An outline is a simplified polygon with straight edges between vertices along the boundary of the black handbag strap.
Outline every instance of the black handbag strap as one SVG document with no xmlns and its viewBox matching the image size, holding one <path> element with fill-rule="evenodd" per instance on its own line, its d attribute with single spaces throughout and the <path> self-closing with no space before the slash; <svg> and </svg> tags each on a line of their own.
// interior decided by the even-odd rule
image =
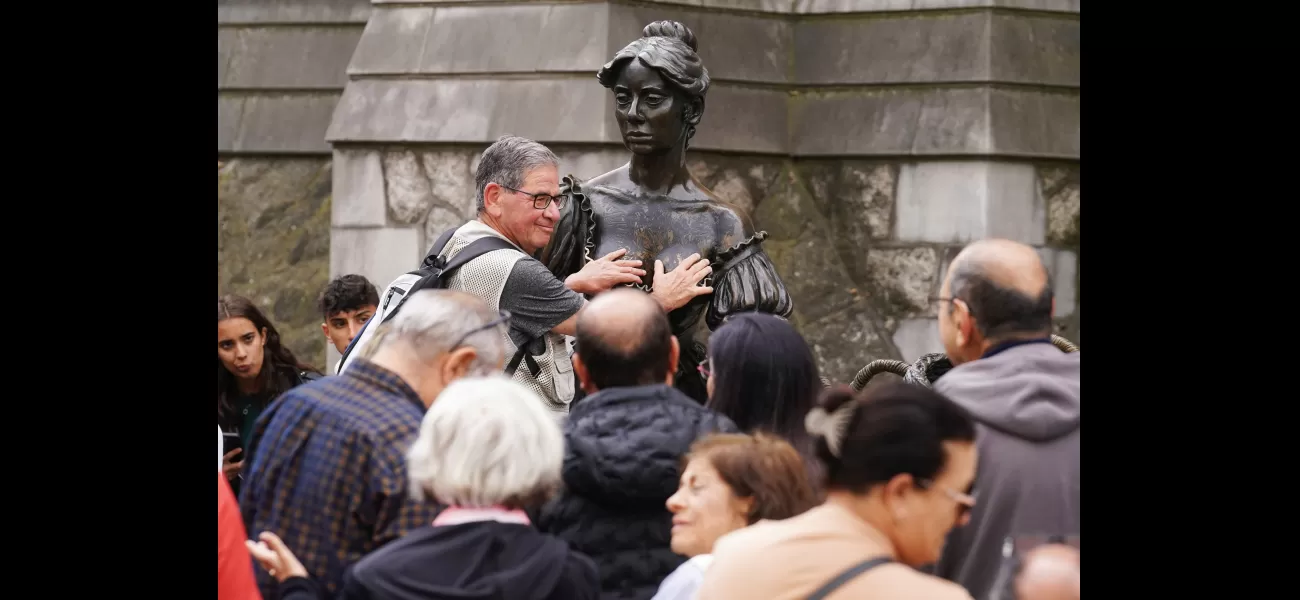
<svg viewBox="0 0 1300 600">
<path fill-rule="evenodd" d="M 866 560 L 853 566 L 836 576 L 821 587 L 808 597 L 808 600 L 823 600 L 836 590 L 854 578 L 871 569 L 877 566 L 893 562 L 890 557 L 878 557 Z"/>
</svg>

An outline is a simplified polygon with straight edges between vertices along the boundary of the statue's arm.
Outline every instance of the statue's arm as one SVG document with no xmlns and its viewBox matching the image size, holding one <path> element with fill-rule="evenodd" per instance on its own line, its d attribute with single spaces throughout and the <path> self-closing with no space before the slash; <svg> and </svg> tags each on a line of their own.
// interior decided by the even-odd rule
<svg viewBox="0 0 1300 600">
<path fill-rule="evenodd" d="M 715 329 L 730 315 L 745 312 L 764 312 L 788 319 L 793 312 L 793 303 L 788 292 L 770 259 L 763 250 L 762 243 L 767 234 L 761 231 L 746 236 L 739 244 L 719 250 L 714 260 L 713 291 L 706 315 L 706 323 L 710 330 Z M 753 230 L 740 216 L 732 224 L 736 233 L 747 233 Z M 723 224 L 725 228 L 730 219 L 724 219 Z"/>
<path fill-rule="evenodd" d="M 562 282 L 570 275 L 581 270 L 586 263 L 590 253 L 594 248 L 594 222 L 591 204 L 580 183 L 574 176 L 570 175 L 563 178 L 560 186 L 561 194 L 567 198 L 560 210 L 560 217 L 556 224 L 551 240 L 540 252 L 539 259 Z"/>
</svg>

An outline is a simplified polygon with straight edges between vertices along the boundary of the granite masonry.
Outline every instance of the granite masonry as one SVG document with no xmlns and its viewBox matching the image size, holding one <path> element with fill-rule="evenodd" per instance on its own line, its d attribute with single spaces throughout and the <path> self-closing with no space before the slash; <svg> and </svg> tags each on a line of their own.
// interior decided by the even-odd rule
<svg viewBox="0 0 1300 600">
<path fill-rule="evenodd" d="M 347 82 L 346 68 L 372 10 L 368 0 L 219 0 L 218 5 L 218 154 L 220 159 L 218 202 L 218 294 L 237 293 L 250 297 L 274 321 L 285 343 L 301 361 L 324 367 L 325 343 L 315 305 L 318 293 L 328 280 L 332 175 L 331 148 L 324 139 L 334 108 Z"/>
<path fill-rule="evenodd" d="M 381 285 L 416 265 L 438 233 L 472 216 L 472 176 L 477 156 L 495 137 L 508 133 L 538 138 L 562 156 L 561 171 L 587 179 L 625 163 L 608 92 L 594 80 L 595 71 L 652 20 L 676 19 L 692 27 L 714 80 L 689 166 L 703 184 L 744 209 L 771 235 L 765 245 L 795 299 L 795 323 L 815 349 L 826 377 L 844 382 L 871 358 L 914 358 L 939 349 L 933 296 L 949 261 L 965 242 L 985 236 L 1009 237 L 1040 247 L 1056 286 L 1058 331 L 1079 343 L 1079 1 L 1064 0 L 754 0 L 456 2 L 375 1 L 346 71 L 346 85 L 324 138 L 333 149 L 328 275 L 359 272 Z M 282 285 L 306 290 L 324 279 L 287 271 Z M 300 1 L 303 6 L 341 3 Z"/>
</svg>

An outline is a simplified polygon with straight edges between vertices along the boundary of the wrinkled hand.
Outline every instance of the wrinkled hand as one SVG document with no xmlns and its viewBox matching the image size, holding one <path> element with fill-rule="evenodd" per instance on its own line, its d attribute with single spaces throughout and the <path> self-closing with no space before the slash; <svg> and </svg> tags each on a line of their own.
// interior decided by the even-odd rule
<svg viewBox="0 0 1300 600">
<path fill-rule="evenodd" d="M 643 263 L 639 260 L 617 260 L 626 253 L 627 249 L 619 249 L 586 264 L 579 272 L 569 276 L 566 280 L 566 286 L 577 292 L 585 294 L 594 294 L 606 291 L 617 285 L 639 283 L 646 272 L 638 267 Z"/>
<path fill-rule="evenodd" d="M 232 457 L 243 452 L 241 448 L 235 448 L 223 456 L 222 470 L 227 480 L 234 480 L 241 472 L 244 461 L 235 462 Z"/>
<path fill-rule="evenodd" d="M 278 536 L 270 532 L 262 532 L 259 536 L 260 541 L 256 542 L 247 539 L 245 543 L 250 553 L 265 570 L 280 583 L 291 577 L 306 577 L 307 573 L 304 567 Z"/>
<path fill-rule="evenodd" d="M 665 273 L 662 261 L 656 260 L 654 273 L 652 297 L 659 301 L 666 311 L 671 311 L 686 304 L 695 297 L 713 292 L 713 287 L 698 285 L 713 271 L 709 261 L 701 259 L 700 254 L 696 253 L 683 260 L 673 271 Z"/>
</svg>

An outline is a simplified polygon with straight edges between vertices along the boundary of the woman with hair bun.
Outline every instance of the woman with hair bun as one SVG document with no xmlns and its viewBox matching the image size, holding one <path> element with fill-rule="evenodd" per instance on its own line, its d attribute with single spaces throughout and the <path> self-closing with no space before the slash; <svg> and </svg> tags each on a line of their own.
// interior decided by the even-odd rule
<svg viewBox="0 0 1300 600">
<path fill-rule="evenodd" d="M 932 389 L 899 382 L 872 387 L 857 397 L 846 385 L 827 391 L 806 419 L 806 427 L 817 439 L 817 455 L 826 467 L 826 499 L 820 506 L 783 521 L 761 522 L 723 537 L 714 546 L 713 561 L 700 589 L 698 600 L 761 598 L 776 600 L 923 598 L 937 600 L 970 600 L 971 595 L 958 585 L 920 572 L 916 568 L 937 561 L 949 530 L 967 522 L 975 501 L 972 490 L 977 462 L 974 421 L 966 411 Z"/>
<path fill-rule="evenodd" d="M 542 250 L 541 259 L 562 281 L 595 257 L 626 248 L 625 260 L 641 260 L 647 271 L 638 289 L 700 286 L 694 300 L 668 314 L 674 334 L 679 340 L 681 356 L 674 379 L 676 387 L 702 404 L 707 398 L 704 381 L 694 367 L 706 358 L 709 334 L 729 316 L 745 312 L 763 312 L 789 318 L 794 306 L 776 270 L 760 246 L 766 232 L 756 231 L 747 213 L 721 199 L 693 178 L 686 166 L 686 151 L 702 116 L 711 79 L 698 54 L 695 36 L 685 24 L 662 20 L 645 26 L 642 37 L 628 44 L 597 72 L 597 80 L 614 95 L 614 115 L 624 142 L 632 154 L 630 163 L 585 182 L 568 175 L 561 180 L 561 191 L 573 200 L 564 204 L 550 244 Z M 699 260 L 708 264 L 707 270 L 699 270 Z"/>
</svg>

